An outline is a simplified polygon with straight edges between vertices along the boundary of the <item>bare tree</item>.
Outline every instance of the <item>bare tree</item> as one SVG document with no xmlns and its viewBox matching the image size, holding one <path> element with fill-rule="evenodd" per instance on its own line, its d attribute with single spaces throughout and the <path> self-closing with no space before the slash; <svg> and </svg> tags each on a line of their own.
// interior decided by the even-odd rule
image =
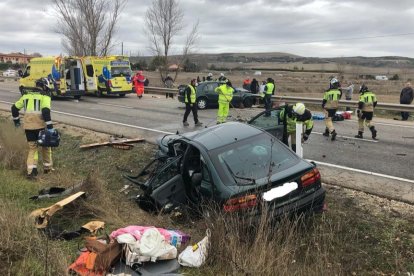
<svg viewBox="0 0 414 276">
<path fill-rule="evenodd" d="M 147 33 L 150 43 L 149 47 L 153 54 L 161 60 L 162 64 L 159 69 L 161 80 L 165 79 L 168 72 L 168 68 L 171 49 L 174 41 L 173 40 L 184 27 L 183 23 L 184 15 L 178 0 L 153 0 L 152 4 L 148 9 L 146 13 L 145 21 L 147 29 Z M 177 77 L 180 66 L 193 49 L 199 37 L 198 34 L 198 22 L 196 22 L 187 36 L 183 48 L 181 55 L 178 59 L 178 68 L 175 74 L 174 81 Z"/>
<path fill-rule="evenodd" d="M 62 45 L 64 49 L 68 54 L 81 56 L 90 55 L 94 56 L 98 55 L 103 56 L 108 54 L 113 46 L 113 38 L 120 13 L 128 0 L 52 0 L 57 11 L 58 23 L 56 31 L 63 35 Z"/>
</svg>

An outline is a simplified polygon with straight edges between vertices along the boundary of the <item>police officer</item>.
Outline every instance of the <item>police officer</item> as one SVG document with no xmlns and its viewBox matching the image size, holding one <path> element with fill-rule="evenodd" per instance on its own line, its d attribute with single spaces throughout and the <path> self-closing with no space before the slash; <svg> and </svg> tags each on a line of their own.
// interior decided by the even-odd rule
<svg viewBox="0 0 414 276">
<path fill-rule="evenodd" d="M 215 92 L 219 93 L 219 97 L 218 100 L 219 106 L 217 116 L 217 124 L 224 123 L 225 123 L 229 112 L 229 107 L 233 96 L 234 90 L 230 81 L 228 79 L 227 81 L 216 88 L 215 87 Z"/>
<path fill-rule="evenodd" d="M 36 81 L 36 88 L 26 93 L 13 105 L 11 109 L 14 123 L 16 127 L 20 126 L 19 110 L 23 108 L 25 112 L 23 124 L 29 148 L 27 160 L 27 177 L 30 179 L 34 179 L 38 174 L 37 166 L 38 160 L 38 147 L 37 142 L 40 131 L 45 129 L 46 126 L 48 132 L 55 133 L 51 119 L 51 97 L 46 93 L 48 89 L 47 84 L 48 83 L 46 79 L 40 79 Z M 43 169 L 45 174 L 49 173 L 52 169 L 52 152 L 50 147 L 42 147 Z"/>
<path fill-rule="evenodd" d="M 325 91 L 322 104 L 322 108 L 324 108 L 325 112 L 325 122 L 326 128 L 323 134 L 324 136 L 329 137 L 330 134 L 333 142 L 336 138 L 337 134 L 333 125 L 332 119 L 335 115 L 337 110 L 339 101 L 343 93 L 339 89 L 340 85 L 339 81 L 335 78 L 330 79 L 330 88 L 326 91 Z"/>
<path fill-rule="evenodd" d="M 376 135 L 377 137 L 377 131 L 372 123 L 374 108 L 376 107 L 377 103 L 376 95 L 369 91 L 368 87 L 363 83 L 359 90 L 360 95 L 359 100 L 357 112 L 358 122 L 358 135 L 354 136 L 357 138 L 363 138 L 364 126 L 364 122 L 370 130 L 372 135 L 372 139 L 377 140 Z"/>
<path fill-rule="evenodd" d="M 291 146 L 292 150 L 296 152 L 296 126 L 297 122 L 302 122 L 304 126 L 305 130 L 302 139 L 303 141 L 307 141 L 312 131 L 313 127 L 313 121 L 311 112 L 307 109 L 303 103 L 296 103 L 295 105 L 291 105 L 287 104 L 281 108 L 281 112 L 279 114 L 279 119 L 283 122 L 284 128 L 283 138 L 282 140 L 288 147 L 289 145 L 288 143 L 289 135 L 291 140 Z"/>
<path fill-rule="evenodd" d="M 268 117 L 271 115 L 271 97 L 274 93 L 275 89 L 274 81 L 272 78 L 268 78 L 267 81 L 267 82 L 264 88 L 264 96 L 265 112 L 265 116 Z"/>
<path fill-rule="evenodd" d="M 196 83 L 196 79 L 192 79 L 190 83 L 185 90 L 185 101 L 186 109 L 184 114 L 183 123 L 184 126 L 189 126 L 189 124 L 187 121 L 188 116 L 191 111 L 192 111 L 195 124 L 195 126 L 201 126 L 202 124 L 198 119 L 197 111 L 196 96 L 196 87 L 195 89 Z"/>
</svg>

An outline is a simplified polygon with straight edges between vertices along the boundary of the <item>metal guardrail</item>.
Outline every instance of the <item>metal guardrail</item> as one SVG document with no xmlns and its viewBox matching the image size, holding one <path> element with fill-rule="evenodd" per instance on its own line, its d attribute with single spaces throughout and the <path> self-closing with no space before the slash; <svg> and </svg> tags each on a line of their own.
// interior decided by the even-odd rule
<svg viewBox="0 0 414 276">
<path fill-rule="evenodd" d="M 301 102 L 305 104 L 309 104 L 322 105 L 322 98 L 297 97 L 291 96 L 272 96 L 272 101 L 279 101 L 288 103 L 292 103 Z M 414 112 L 414 105 L 407 105 L 387 103 L 378 103 L 375 109 L 380 109 L 384 110 L 393 111 Z M 171 88 L 149 87 L 145 87 L 145 92 L 151 94 L 163 94 L 167 93 L 178 94 L 178 88 Z M 339 102 L 341 107 L 347 107 L 356 108 L 358 105 L 358 101 L 354 101 L 340 100 Z M 253 95 L 257 98 L 261 98 L 261 95 Z"/>
</svg>

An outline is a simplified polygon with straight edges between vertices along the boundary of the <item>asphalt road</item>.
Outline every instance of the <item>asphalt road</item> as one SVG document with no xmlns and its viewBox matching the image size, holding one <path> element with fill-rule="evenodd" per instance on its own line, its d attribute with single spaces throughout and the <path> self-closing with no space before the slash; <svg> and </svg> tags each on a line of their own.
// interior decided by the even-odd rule
<svg viewBox="0 0 414 276">
<path fill-rule="evenodd" d="M 375 118 L 379 141 L 375 142 L 370 139 L 370 132 L 366 129 L 364 141 L 352 138 L 357 132 L 357 121 L 351 120 L 334 123 L 339 135 L 337 141 L 333 142 L 321 135 L 325 127 L 323 121 L 315 121 L 314 131 L 309 140 L 304 146 L 304 158 L 403 178 L 414 180 L 414 121 L 404 122 Z M 55 120 L 104 132 L 122 134 L 126 136 L 142 136 L 148 139 L 154 139 L 158 136 L 168 133 L 183 132 L 195 130 L 191 113 L 189 119 L 190 126 L 185 129 L 182 125 L 182 116 L 184 112 L 184 105 L 179 103 L 177 99 L 167 99 L 163 96 L 145 95 L 141 100 L 131 94 L 124 98 L 112 97 L 97 98 L 93 97 L 84 97 L 78 102 L 72 99 L 62 99 L 54 100 L 52 106 L 52 115 Z M 10 104 L 19 98 L 19 93 L 15 82 L 0 83 L 0 109 L 9 110 Z M 207 125 L 213 125 L 216 121 L 216 109 L 199 110 L 200 121 Z M 247 118 L 264 110 L 250 107 L 249 109 L 231 109 L 230 113 L 233 118 L 239 116 Z"/>
</svg>

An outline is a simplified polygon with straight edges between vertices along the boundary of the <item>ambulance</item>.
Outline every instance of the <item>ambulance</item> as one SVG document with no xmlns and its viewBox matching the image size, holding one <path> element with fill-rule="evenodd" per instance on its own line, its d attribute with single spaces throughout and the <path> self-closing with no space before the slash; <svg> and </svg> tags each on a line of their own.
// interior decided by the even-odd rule
<svg viewBox="0 0 414 276">
<path fill-rule="evenodd" d="M 78 57 L 40 57 L 31 59 L 20 79 L 19 91 L 24 94 L 25 90 L 35 87 L 36 80 L 43 78 L 47 78 L 49 82 L 49 90 L 52 97 L 74 97 L 75 99 L 79 99 L 86 93 L 85 82 L 84 68 L 82 59 Z"/>
<path fill-rule="evenodd" d="M 119 97 L 123 97 L 127 94 L 132 92 L 132 71 L 128 57 L 120 56 L 114 56 L 96 57 L 88 56 L 83 58 L 82 58 L 84 67 L 86 83 L 86 93 L 100 97 L 103 95 L 118 95 Z"/>
</svg>

